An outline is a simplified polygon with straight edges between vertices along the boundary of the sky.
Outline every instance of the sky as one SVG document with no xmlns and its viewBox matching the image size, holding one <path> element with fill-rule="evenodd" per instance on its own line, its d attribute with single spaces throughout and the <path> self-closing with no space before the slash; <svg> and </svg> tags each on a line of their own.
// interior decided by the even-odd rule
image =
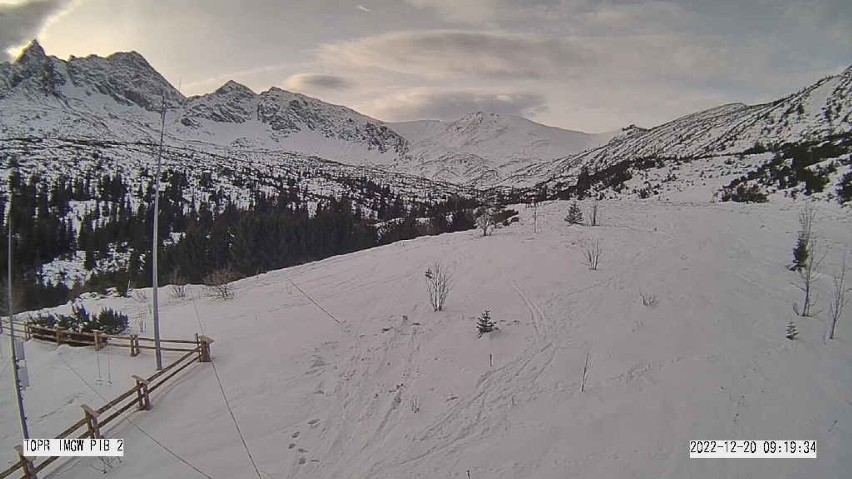
<svg viewBox="0 0 852 479">
<path fill-rule="evenodd" d="M 852 2 L 845 0 L 617 0 L 600 2 L 583 0 L 168 0 L 0 0 L 0 43 L 11 60 L 30 39 L 37 38 L 49 54 L 62 58 L 136 50 L 187 96 L 211 92 L 231 79 L 260 92 L 275 86 L 346 106 L 381 120 L 454 119 L 474 110 L 518 115 L 549 125 L 588 132 L 610 131 L 633 124 L 648 128 L 693 112 L 732 102 L 755 103 L 774 100 L 852 65 Z"/>
</svg>

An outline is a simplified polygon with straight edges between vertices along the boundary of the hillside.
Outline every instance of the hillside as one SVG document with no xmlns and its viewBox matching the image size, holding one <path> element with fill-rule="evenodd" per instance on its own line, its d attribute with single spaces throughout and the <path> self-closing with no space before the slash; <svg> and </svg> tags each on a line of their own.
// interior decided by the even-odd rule
<svg viewBox="0 0 852 479">
<path fill-rule="evenodd" d="M 795 340 L 784 339 L 784 330 L 799 297 L 794 274 L 786 269 L 796 237 L 798 207 L 785 199 L 765 205 L 648 202 L 602 201 L 600 227 L 570 226 L 563 221 L 567 202 L 547 202 L 538 208 L 538 233 L 532 232 L 532 210 L 521 208 L 522 220 L 485 238 L 472 231 L 421 238 L 247 278 L 235 283 L 235 299 L 223 302 L 206 298 L 202 286 L 191 286 L 191 299 L 163 299 L 161 319 L 165 337 L 189 337 L 200 331 L 216 339 L 212 350 L 225 393 L 263 477 L 318 478 L 461 478 L 742 477 L 843 477 L 852 466 L 852 353 L 852 326 L 846 313 L 835 340 L 825 340 L 826 314 L 795 319 L 801 335 Z M 152 441 L 151 437 L 211 477 L 251 477 L 255 474 L 233 426 L 211 367 L 197 364 L 179 381 L 153 396 L 154 411 L 134 414 L 132 419 L 150 438 L 125 421 L 108 431 L 108 436 L 126 438 L 128 452 L 121 463 L 113 463 L 109 475 L 122 478 L 203 477 Z M 131 360 L 124 351 L 103 350 L 100 365 L 110 360 L 113 385 L 97 384 L 94 352 L 32 341 L 26 344 L 32 387 L 26 394 L 34 437 L 49 437 L 63 424 L 79 419 L 79 403 L 103 403 L 83 381 L 107 398 L 127 386 L 131 372 L 154 369 L 151 354 Z M 818 459 L 774 460 L 690 460 L 689 439 L 812 439 L 818 441 Z M 816 232 L 828 253 L 822 271 L 835 274 L 841 254 L 852 246 L 852 219 L 837 205 L 820 206 Z M 438 258 L 455 273 L 445 312 L 428 308 L 423 273 Z M 114 306 L 132 315 L 134 327 L 150 321 L 146 305 L 129 298 L 85 299 L 87 307 Z M 7 462 L 17 441 L 13 407 L 0 407 L 0 455 Z M 91 477 L 97 460 L 85 459 L 62 464 L 62 478 Z M 598 240 L 604 250 L 599 271 L 590 271 L 581 261 L 583 248 Z M 477 339 L 474 318 L 489 309 L 500 330 Z M 3 406 L 11 402 L 10 381 L 0 383 Z M 818 281 L 819 297 L 829 298 L 829 278 Z M 586 355 L 590 365 L 584 392 L 579 391 Z M 655 307 L 644 307 L 639 294 L 657 297 Z"/>
<path fill-rule="evenodd" d="M 602 171 L 620 164 L 642 160 L 707 160 L 717 171 L 726 168 L 721 164 L 728 158 L 779 149 L 785 144 L 822 143 L 834 136 L 849 135 L 852 129 L 852 66 L 838 75 L 827 77 L 793 94 L 773 102 L 757 105 L 731 104 L 688 115 L 650 129 L 632 127 L 626 128 L 605 145 L 562 158 L 558 161 L 539 163 L 511 180 L 520 182 L 537 178 L 546 178 L 541 184 L 557 188 L 575 183 L 582 169 L 592 172 Z"/>
<path fill-rule="evenodd" d="M 498 184 L 532 163 L 547 162 L 606 143 L 614 135 L 609 133 L 592 134 L 545 126 L 518 116 L 489 113 L 479 111 L 453 121 L 425 120 L 388 124 L 396 131 L 409 140 L 408 156 L 396 169 L 407 168 L 408 172 L 431 178 L 484 186 Z"/>
</svg>

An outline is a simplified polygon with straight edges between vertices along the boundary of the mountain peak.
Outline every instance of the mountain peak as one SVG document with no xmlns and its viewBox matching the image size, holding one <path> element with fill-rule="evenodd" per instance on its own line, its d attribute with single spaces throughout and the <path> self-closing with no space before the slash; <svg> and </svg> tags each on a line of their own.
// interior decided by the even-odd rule
<svg viewBox="0 0 852 479">
<path fill-rule="evenodd" d="M 232 94 L 238 94 L 241 96 L 251 97 L 256 95 L 254 91 L 244 85 L 232 80 L 230 80 L 216 90 L 214 93 L 219 95 Z"/>
<path fill-rule="evenodd" d="M 43 48 L 37 40 L 38 39 L 33 39 L 24 49 L 15 61 L 16 64 L 23 64 L 36 62 L 40 62 L 48 58 Z"/>
</svg>

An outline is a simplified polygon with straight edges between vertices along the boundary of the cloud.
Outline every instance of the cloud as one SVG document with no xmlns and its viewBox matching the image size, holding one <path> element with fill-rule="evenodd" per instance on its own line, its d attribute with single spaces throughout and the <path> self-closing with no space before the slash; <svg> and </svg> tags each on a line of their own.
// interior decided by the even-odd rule
<svg viewBox="0 0 852 479">
<path fill-rule="evenodd" d="M 319 59 L 327 65 L 352 68 L 361 72 L 382 70 L 430 80 L 481 79 L 492 81 L 549 79 L 568 80 L 580 77 L 607 77 L 615 75 L 632 79 L 656 78 L 701 79 L 726 77 L 748 67 L 753 61 L 746 48 L 734 51 L 714 38 L 700 38 L 671 33 L 651 34 L 647 33 L 612 36 L 575 35 L 558 37 L 545 35 L 447 30 L 395 32 L 325 45 L 319 47 Z"/>
<path fill-rule="evenodd" d="M 299 74 L 295 74 L 286 79 L 284 83 L 285 88 L 296 91 L 305 92 L 320 90 L 346 90 L 353 86 L 352 82 L 342 77 L 334 75 L 311 73 L 303 73 Z"/>
<path fill-rule="evenodd" d="M 455 23 L 474 24 L 481 24 L 490 23 L 496 20 L 501 1 L 499 0 L 405 0 L 405 2 L 419 9 L 429 9 L 433 10 L 444 20 Z"/>
<path fill-rule="evenodd" d="M 14 3 L 0 2 L 0 49 L 7 52 L 11 57 L 20 46 L 34 39 L 47 23 L 58 15 L 62 13 L 72 4 L 72 0 L 32 0 Z"/>
<path fill-rule="evenodd" d="M 525 116 L 530 116 L 545 110 L 545 99 L 541 94 L 529 92 L 498 92 L 482 90 L 447 90 L 424 88 L 416 88 L 379 98 L 367 104 L 361 105 L 360 108 L 373 116 L 389 121 L 400 121 L 418 119 L 434 119 L 453 120 L 473 111 L 483 111 L 501 114 L 511 114 Z"/>
<path fill-rule="evenodd" d="M 396 32 L 321 46 L 319 51 L 320 59 L 330 64 L 342 64 L 369 69 L 380 69 L 417 76 L 436 78 L 447 78 L 472 75 L 482 77 L 525 78 L 536 78 L 550 74 L 554 71 L 574 67 L 594 61 L 592 50 L 585 45 L 571 40 L 558 40 L 532 35 L 491 32 L 441 31 Z"/>
</svg>

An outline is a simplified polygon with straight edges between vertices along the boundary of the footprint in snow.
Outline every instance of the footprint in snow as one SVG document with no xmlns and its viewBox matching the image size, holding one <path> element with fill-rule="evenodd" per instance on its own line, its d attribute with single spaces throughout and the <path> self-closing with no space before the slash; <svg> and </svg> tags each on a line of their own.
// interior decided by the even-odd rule
<svg viewBox="0 0 852 479">
<path fill-rule="evenodd" d="M 307 424 L 312 427 L 316 427 L 317 424 L 318 426 L 319 420 L 320 419 L 313 419 L 309 421 L 308 422 Z"/>
<path fill-rule="evenodd" d="M 291 449 L 295 448 L 296 444 L 295 443 L 291 443 L 288 445 L 288 449 Z"/>
<path fill-rule="evenodd" d="M 298 438 L 300 434 L 300 433 L 301 432 L 297 431 L 295 432 L 290 436 L 293 438 Z"/>
</svg>

